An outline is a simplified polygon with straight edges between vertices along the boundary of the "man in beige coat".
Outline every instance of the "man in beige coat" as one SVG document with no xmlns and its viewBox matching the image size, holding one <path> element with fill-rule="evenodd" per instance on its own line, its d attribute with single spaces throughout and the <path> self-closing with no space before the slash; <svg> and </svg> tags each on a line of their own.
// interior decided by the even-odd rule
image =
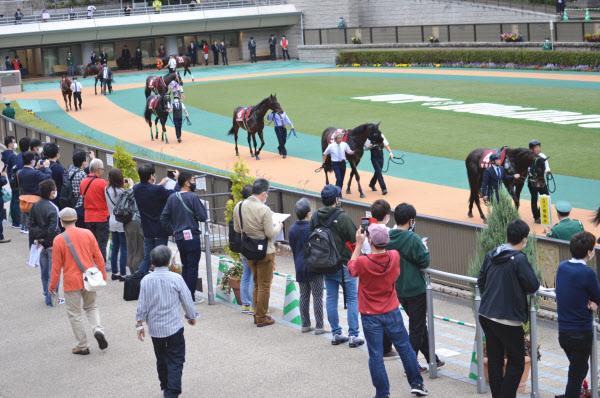
<svg viewBox="0 0 600 398">
<path fill-rule="evenodd" d="M 258 327 L 268 326 L 276 323 L 271 317 L 267 315 L 270 295 L 270 291 L 275 265 L 275 248 L 272 239 L 282 231 L 283 223 L 274 225 L 270 208 L 264 204 L 268 198 L 269 183 L 266 179 L 259 178 L 254 181 L 252 188 L 252 196 L 236 205 L 233 215 L 234 221 L 234 229 L 238 234 L 242 232 L 239 207 L 243 203 L 241 213 L 244 227 L 243 232 L 253 239 L 263 239 L 268 238 L 266 257 L 262 260 L 247 260 L 254 278 L 253 301 L 255 310 L 254 321 Z"/>
</svg>

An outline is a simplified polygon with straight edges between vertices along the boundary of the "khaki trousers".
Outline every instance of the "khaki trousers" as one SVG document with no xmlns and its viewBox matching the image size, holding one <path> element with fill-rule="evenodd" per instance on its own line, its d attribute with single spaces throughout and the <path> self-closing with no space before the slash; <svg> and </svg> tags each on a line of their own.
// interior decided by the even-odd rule
<svg viewBox="0 0 600 398">
<path fill-rule="evenodd" d="M 265 321 L 269 305 L 270 291 L 274 269 L 273 270 L 275 255 L 274 253 L 272 254 L 267 254 L 265 258 L 259 261 L 253 260 L 247 260 L 253 275 L 254 280 L 253 299 L 255 314 L 257 323 L 262 323 Z"/>
<path fill-rule="evenodd" d="M 83 320 L 83 311 L 86 314 L 93 333 L 99 331 L 103 333 L 103 329 L 100 323 L 99 311 L 96 302 L 96 292 L 89 292 L 84 289 L 81 290 L 65 292 L 65 301 L 67 313 L 70 322 L 75 336 L 77 340 L 77 348 L 81 350 L 88 348 L 87 336 Z"/>
</svg>

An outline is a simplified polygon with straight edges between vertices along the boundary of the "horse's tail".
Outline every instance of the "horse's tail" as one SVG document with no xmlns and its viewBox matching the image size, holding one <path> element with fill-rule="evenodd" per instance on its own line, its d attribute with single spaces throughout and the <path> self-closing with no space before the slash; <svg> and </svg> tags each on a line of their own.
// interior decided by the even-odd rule
<svg viewBox="0 0 600 398">
<path fill-rule="evenodd" d="M 596 224 L 596 226 L 600 225 L 600 207 L 599 207 L 594 218 L 593 217 L 592 222 Z"/>
<path fill-rule="evenodd" d="M 235 135 L 235 129 L 232 125 L 232 127 L 229 131 L 227 135 L 229 136 L 231 135 Z"/>
</svg>

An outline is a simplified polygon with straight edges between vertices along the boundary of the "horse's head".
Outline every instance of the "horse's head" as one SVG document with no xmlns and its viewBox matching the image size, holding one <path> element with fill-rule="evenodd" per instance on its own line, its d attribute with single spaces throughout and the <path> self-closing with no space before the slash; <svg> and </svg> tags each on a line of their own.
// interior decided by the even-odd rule
<svg viewBox="0 0 600 398">
<path fill-rule="evenodd" d="M 92 63 L 88 64 L 84 72 L 83 77 L 84 78 L 85 78 L 93 74 L 92 71 Z"/>
<path fill-rule="evenodd" d="M 163 107 L 166 110 L 170 110 L 171 108 L 171 98 L 169 94 L 163 94 L 161 98 Z"/>
<path fill-rule="evenodd" d="M 544 158 L 540 156 L 536 156 L 532 164 L 529 169 L 529 177 L 530 181 L 535 187 L 539 189 L 543 189 L 546 187 L 545 172 L 546 168 L 545 163 L 548 158 Z"/>
<path fill-rule="evenodd" d="M 384 142 L 382 134 L 378 127 L 381 122 L 380 122 L 376 124 L 370 124 L 369 127 L 370 131 L 369 132 L 369 139 L 373 145 L 376 145 L 383 149 L 384 145 Z"/>
<path fill-rule="evenodd" d="M 277 99 L 276 94 L 274 95 L 270 95 L 270 99 L 269 97 L 270 103 L 270 110 L 271 110 L 276 113 L 281 115 L 284 112 L 280 104 Z"/>
<path fill-rule="evenodd" d="M 183 81 L 179 73 L 180 72 L 176 72 L 176 80 L 179 85 L 183 86 Z"/>
</svg>

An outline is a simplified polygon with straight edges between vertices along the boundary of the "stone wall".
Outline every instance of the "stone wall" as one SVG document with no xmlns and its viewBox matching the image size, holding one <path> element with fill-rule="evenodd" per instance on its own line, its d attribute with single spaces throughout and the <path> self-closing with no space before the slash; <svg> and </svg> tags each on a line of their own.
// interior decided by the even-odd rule
<svg viewBox="0 0 600 398">
<path fill-rule="evenodd" d="M 242 59 L 245 61 L 250 61 L 250 56 L 248 48 L 248 43 L 251 37 L 253 37 L 257 44 L 257 50 L 269 50 L 268 40 L 273 33 L 277 39 L 276 55 L 278 60 L 282 60 L 282 55 L 280 43 L 282 35 L 286 35 L 288 42 L 289 54 L 291 59 L 297 59 L 299 55 L 298 50 L 298 45 L 302 43 L 302 39 L 300 25 L 298 24 L 293 26 L 287 27 L 263 29 L 241 30 L 241 41 L 240 45 L 242 52 Z"/>
</svg>

